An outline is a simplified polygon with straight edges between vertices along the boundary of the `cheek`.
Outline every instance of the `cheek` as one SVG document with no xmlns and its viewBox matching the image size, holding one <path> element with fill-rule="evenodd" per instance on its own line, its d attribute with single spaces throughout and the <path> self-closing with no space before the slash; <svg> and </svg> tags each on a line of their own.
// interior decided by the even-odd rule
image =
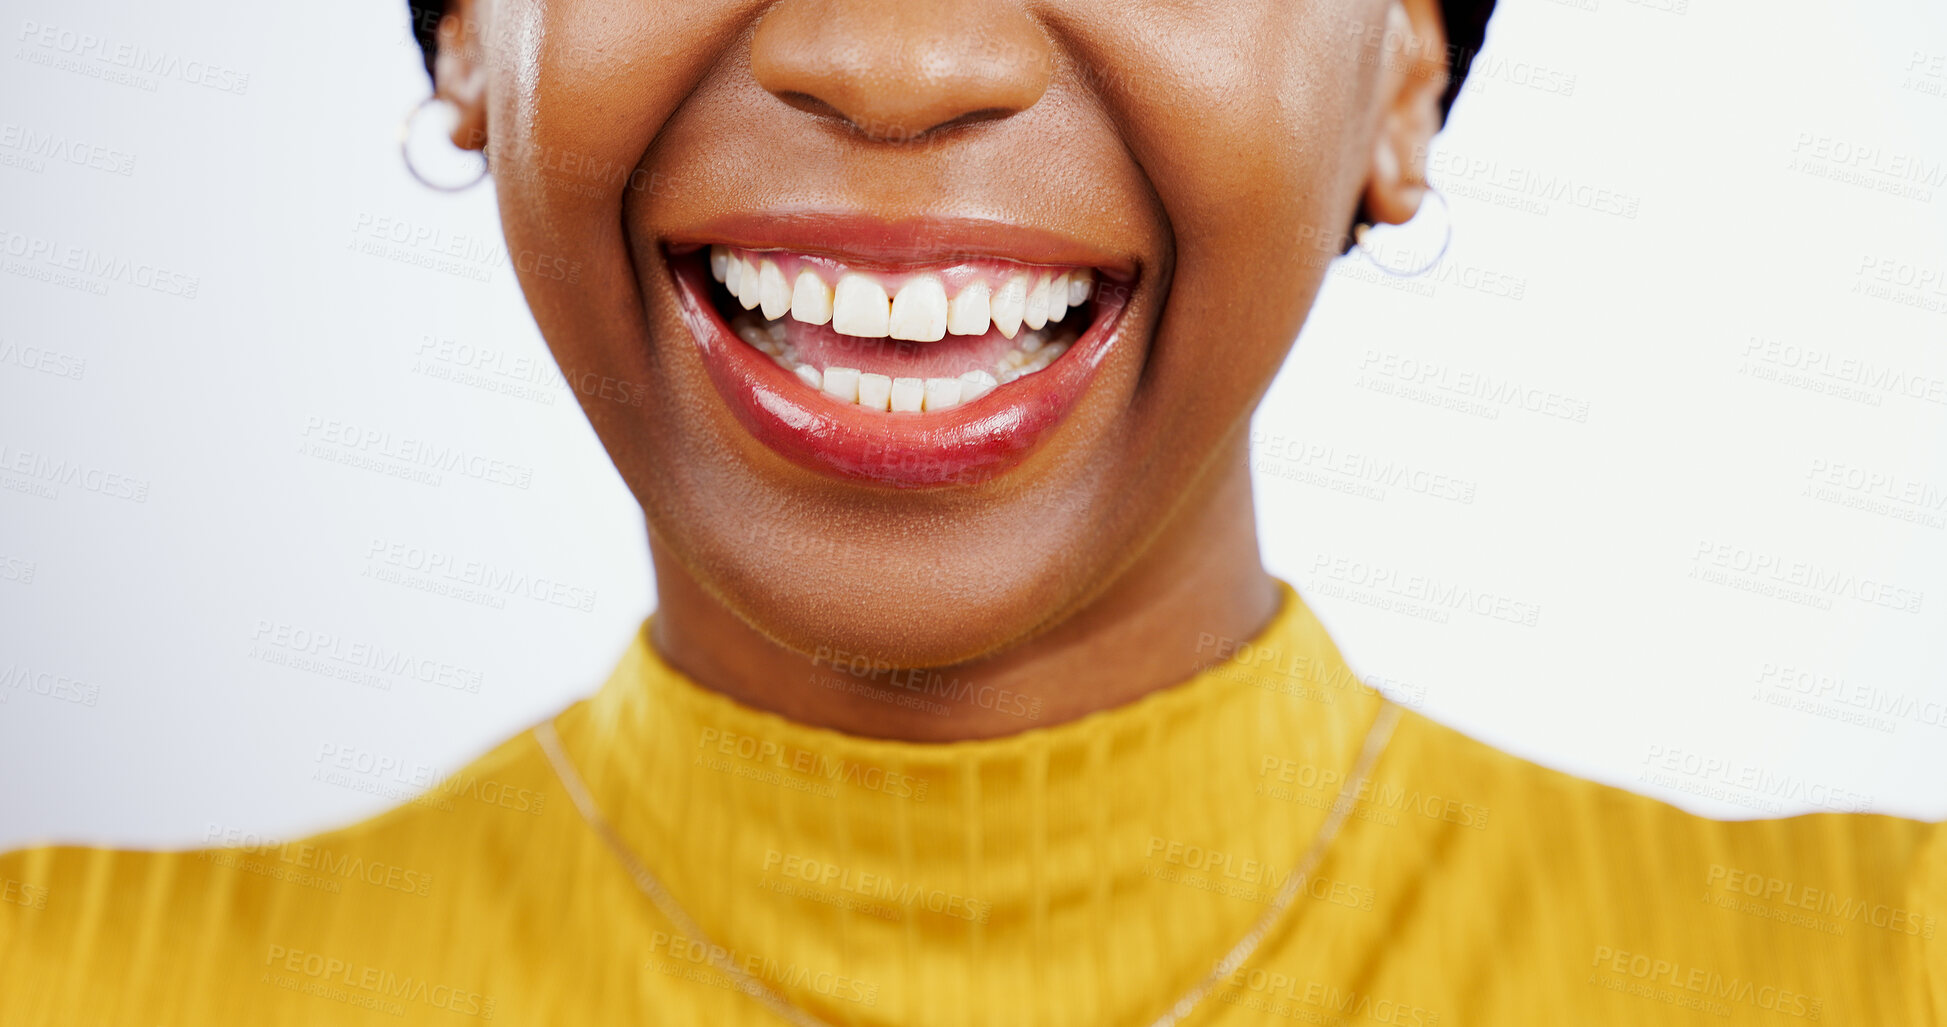
<svg viewBox="0 0 1947 1027">
<path fill-rule="evenodd" d="M 1289 350 L 1350 224 L 1364 178 L 1377 66 L 1368 59 L 1361 25 L 1373 18 L 1384 24 L 1383 5 L 1362 0 L 1355 4 L 1316 3 L 1237 11 L 1230 25 L 1211 25 L 1212 13 L 1150 15 L 1103 49 L 1123 62 L 1110 80 L 1147 84 L 1118 99 L 1128 112 L 1125 135 L 1170 221 L 1175 256 L 1170 295 L 1151 360 L 1157 376 L 1196 384 L 1166 417 L 1173 431 L 1206 443 L 1247 414 Z"/>
<path fill-rule="evenodd" d="M 1353 51 L 1312 40 L 1260 56 L 1257 78 L 1275 81 L 1276 89 L 1230 82 L 1203 102 L 1184 104 L 1184 115 L 1166 126 L 1185 158 L 1169 161 L 1152 177 L 1176 228 L 1179 250 L 1186 262 L 1208 253 L 1233 264 L 1244 278 L 1258 281 L 1314 280 L 1334 256 L 1348 227 L 1365 174 L 1368 112 L 1357 81 L 1364 77 Z"/>
<path fill-rule="evenodd" d="M 643 196 L 681 187 L 639 166 L 650 142 L 693 83 L 716 58 L 723 34 L 739 31 L 726 13 L 705 2 L 618 5 L 581 0 L 545 4 L 519 0 L 495 5 L 486 29 L 493 64 L 488 131 L 499 210 L 511 262 L 539 327 L 564 369 L 642 381 L 649 370 L 641 347 L 618 347 L 603 353 L 599 339 L 642 339 L 645 326 L 620 210 Z"/>
<path fill-rule="evenodd" d="M 1335 242 L 1346 226 L 1335 215 L 1342 206 L 1348 219 L 1366 168 L 1363 141 L 1371 135 L 1379 51 L 1365 25 L 1385 26 L 1385 0 L 1322 0 L 1300 4 L 1239 3 L 1227 9 L 1154 10 L 1120 16 L 1125 25 L 1096 48 L 1099 57 L 1115 63 L 1101 74 L 1113 86 L 1106 99 L 1122 113 L 1122 127 L 1130 147 L 1167 211 L 1180 249 L 1210 242 L 1247 245 L 1259 237 L 1288 242 L 1306 230 Z"/>
</svg>

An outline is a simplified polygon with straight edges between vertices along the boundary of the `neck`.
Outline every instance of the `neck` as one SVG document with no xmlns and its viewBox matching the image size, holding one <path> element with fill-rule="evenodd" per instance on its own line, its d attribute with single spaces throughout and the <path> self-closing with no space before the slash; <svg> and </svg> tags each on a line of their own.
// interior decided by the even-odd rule
<svg viewBox="0 0 1947 1027">
<path fill-rule="evenodd" d="M 1277 612 L 1278 594 L 1259 558 L 1247 460 L 1241 440 L 1190 489 L 1190 497 L 1138 558 L 1103 591 L 1052 628 L 989 657 L 947 668 L 876 669 L 862 676 L 775 644 L 710 596 L 651 535 L 659 602 L 651 637 L 665 660 L 700 685 L 745 704 L 802 723 L 862 736 L 928 742 L 998 737 L 1083 717 L 1188 679 L 1220 658 L 1214 639 L 1248 640 Z"/>
</svg>

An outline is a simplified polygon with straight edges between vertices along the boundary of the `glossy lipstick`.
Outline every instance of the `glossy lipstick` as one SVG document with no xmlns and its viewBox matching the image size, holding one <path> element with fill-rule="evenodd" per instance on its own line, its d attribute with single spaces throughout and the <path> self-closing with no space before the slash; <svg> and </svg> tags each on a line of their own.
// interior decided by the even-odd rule
<svg viewBox="0 0 1947 1027">
<path fill-rule="evenodd" d="M 1074 407 L 1119 338 L 1129 275 L 1111 263 L 1098 269 L 1103 285 L 1095 291 L 1089 323 L 1060 356 L 1044 368 L 953 408 L 921 413 L 887 412 L 844 403 L 809 386 L 733 332 L 713 297 L 711 272 L 700 242 L 671 245 L 669 261 L 683 318 L 697 341 L 708 375 L 735 417 L 757 440 L 799 466 L 849 480 L 900 488 L 923 488 L 973 484 L 990 480 L 1020 463 Z M 874 255 L 883 262 L 861 266 L 896 266 L 920 257 L 926 237 L 881 232 Z M 1079 264 L 1092 255 L 1053 238 L 1027 247 L 1036 256 Z M 963 235 L 952 249 L 958 255 L 998 254 L 1001 233 Z M 793 223 L 786 236 L 820 235 L 816 219 Z M 793 240 L 745 236 L 736 240 L 748 245 L 789 245 Z"/>
</svg>

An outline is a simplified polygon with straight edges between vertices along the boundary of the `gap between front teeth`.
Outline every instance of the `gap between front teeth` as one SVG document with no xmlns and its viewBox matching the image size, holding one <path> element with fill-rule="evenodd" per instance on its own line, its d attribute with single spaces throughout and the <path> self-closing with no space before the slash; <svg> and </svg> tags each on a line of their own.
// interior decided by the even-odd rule
<svg viewBox="0 0 1947 1027">
<path fill-rule="evenodd" d="M 834 332 L 845 336 L 927 342 L 939 341 L 947 335 L 980 335 L 992 328 L 1012 340 L 1024 326 L 1036 330 L 1063 319 L 1069 309 L 1083 304 L 1092 290 L 1092 273 L 1085 268 L 1056 273 L 1016 271 L 995 287 L 984 281 L 969 282 L 950 298 L 940 277 L 929 274 L 914 275 L 891 296 L 877 279 L 854 271 L 841 274 L 835 284 L 827 283 L 816 271 L 805 267 L 790 282 L 774 259 L 742 256 L 719 244 L 709 250 L 711 273 L 745 310 L 759 309 L 766 319 L 776 321 L 785 316 L 813 325 L 830 324 Z"/>
</svg>

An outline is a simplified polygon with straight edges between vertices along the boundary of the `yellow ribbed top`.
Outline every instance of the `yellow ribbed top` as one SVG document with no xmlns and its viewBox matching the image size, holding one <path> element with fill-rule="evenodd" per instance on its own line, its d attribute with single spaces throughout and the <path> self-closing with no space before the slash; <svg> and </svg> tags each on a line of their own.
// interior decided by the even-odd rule
<svg viewBox="0 0 1947 1027">
<path fill-rule="evenodd" d="M 727 957 L 816 1015 L 838 1023 L 900 1025 L 1149 1024 L 1251 927 L 1315 836 L 1384 701 L 1355 681 L 1313 615 L 1288 591 L 1282 612 L 1257 641 L 1190 682 L 1078 721 L 995 739 L 938 745 L 870 740 L 797 725 L 698 688 L 662 663 L 641 633 L 605 688 L 556 718 L 563 745 L 607 818 Z M 1185 1023 L 1382 1025 L 1728 1023 L 1931 1024 L 1947 1004 L 1947 841 L 1935 826 L 1879 815 L 1820 815 L 1727 824 L 1538 767 L 1408 713 L 1317 869 L 1251 959 L 1199 1005 Z M 43 847 L 0 857 L 0 1024 L 733 1024 L 777 1022 L 660 915 L 574 807 L 531 733 L 522 733 L 416 801 L 355 826 L 292 843 L 169 853 Z M 895 701 L 944 705 L 1016 701 L 949 676 L 909 683 Z"/>
</svg>

